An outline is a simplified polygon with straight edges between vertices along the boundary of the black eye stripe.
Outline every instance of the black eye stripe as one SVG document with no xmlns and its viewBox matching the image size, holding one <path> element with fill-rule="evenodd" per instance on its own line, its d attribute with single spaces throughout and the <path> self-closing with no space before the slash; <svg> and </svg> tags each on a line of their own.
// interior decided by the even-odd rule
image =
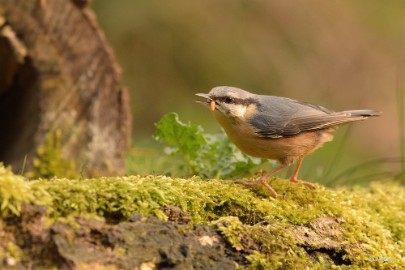
<svg viewBox="0 0 405 270">
<path fill-rule="evenodd" d="M 227 96 L 213 96 L 212 99 L 218 102 L 221 102 L 229 104 L 242 105 L 246 105 L 246 106 L 253 103 L 257 103 L 257 101 L 255 99 L 251 98 L 244 99 Z"/>
<path fill-rule="evenodd" d="M 235 100 L 231 97 L 225 97 L 224 100 L 225 103 L 233 103 L 234 101 Z"/>
</svg>

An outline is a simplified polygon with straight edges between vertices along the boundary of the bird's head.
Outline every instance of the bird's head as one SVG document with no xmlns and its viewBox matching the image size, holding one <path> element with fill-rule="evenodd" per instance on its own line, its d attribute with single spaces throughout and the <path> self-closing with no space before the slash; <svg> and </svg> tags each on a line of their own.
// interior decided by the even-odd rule
<svg viewBox="0 0 405 270">
<path fill-rule="evenodd" d="M 211 111 L 220 113 L 227 117 L 243 117 L 248 109 L 248 106 L 257 103 L 256 95 L 241 89 L 233 87 L 225 86 L 214 87 L 208 94 L 199 93 L 195 95 L 205 98 L 207 100 L 201 101 L 195 101 L 197 102 L 206 105 L 210 107 Z"/>
</svg>

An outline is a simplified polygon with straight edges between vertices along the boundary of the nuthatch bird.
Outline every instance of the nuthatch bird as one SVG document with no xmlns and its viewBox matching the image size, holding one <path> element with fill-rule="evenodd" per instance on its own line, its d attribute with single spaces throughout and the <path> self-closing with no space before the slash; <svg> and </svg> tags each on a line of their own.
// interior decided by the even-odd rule
<svg viewBox="0 0 405 270">
<path fill-rule="evenodd" d="M 247 185 L 255 185 L 262 184 L 268 189 L 273 197 L 277 196 L 277 192 L 265 181 L 270 177 L 284 168 L 289 166 L 297 160 L 296 166 L 290 179 L 291 182 L 299 182 L 311 188 L 316 188 L 313 184 L 298 179 L 298 172 L 304 157 L 310 154 L 327 142 L 333 139 L 332 133 L 339 125 L 368 118 L 374 116 L 378 116 L 382 113 L 375 110 L 354 110 L 335 112 L 324 107 L 283 97 L 263 95 L 257 95 L 235 87 L 222 86 L 213 88 L 208 94 L 195 94 L 207 100 L 196 102 L 208 105 L 215 117 L 233 143 L 243 152 L 251 156 L 279 161 L 280 165 L 254 182 L 238 182 Z"/>
</svg>

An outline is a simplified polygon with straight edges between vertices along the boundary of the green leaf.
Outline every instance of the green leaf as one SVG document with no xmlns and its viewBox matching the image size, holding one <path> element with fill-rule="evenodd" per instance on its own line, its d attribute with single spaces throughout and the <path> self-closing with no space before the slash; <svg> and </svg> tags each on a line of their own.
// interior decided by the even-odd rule
<svg viewBox="0 0 405 270">
<path fill-rule="evenodd" d="M 165 153 L 169 155 L 180 155 L 184 161 L 184 169 L 188 172 L 204 177 L 213 178 L 221 178 L 245 175 L 251 173 L 251 170 L 264 162 L 264 160 L 250 157 L 244 154 L 235 147 L 224 133 L 216 134 L 206 134 L 201 126 L 195 125 L 190 123 L 185 124 L 180 121 L 176 113 L 167 113 L 156 125 L 156 129 L 155 139 L 161 142 L 167 143 L 170 147 L 165 149 Z"/>
<path fill-rule="evenodd" d="M 203 131 L 201 127 L 196 125 L 190 124 L 185 124 L 179 121 L 177 113 L 169 113 L 162 118 L 156 125 L 157 130 L 155 138 L 159 141 L 165 142 L 176 148 L 178 152 L 188 155 L 193 158 L 194 158 L 198 155 L 198 151 L 206 142 L 202 134 Z"/>
<path fill-rule="evenodd" d="M 164 142 L 170 145 L 171 147 L 167 153 L 172 154 L 178 154 L 182 155 L 185 160 L 193 173 L 198 173 L 198 169 L 197 167 L 196 160 L 202 147 L 206 144 L 206 140 L 202 134 L 203 130 L 201 126 L 190 124 L 191 123 L 185 124 L 179 121 L 177 113 L 167 113 L 156 125 L 156 132 L 155 139 L 161 142 Z"/>
</svg>

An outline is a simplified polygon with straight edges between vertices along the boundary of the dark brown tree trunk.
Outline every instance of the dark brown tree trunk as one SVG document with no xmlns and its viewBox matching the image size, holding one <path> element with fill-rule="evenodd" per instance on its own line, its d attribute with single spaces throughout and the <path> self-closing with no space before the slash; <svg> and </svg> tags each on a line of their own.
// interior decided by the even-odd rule
<svg viewBox="0 0 405 270">
<path fill-rule="evenodd" d="M 86 166 L 91 174 L 99 174 L 123 172 L 124 168 L 123 155 L 129 143 L 131 127 L 128 91 L 121 84 L 121 71 L 115 60 L 113 53 L 97 23 L 93 12 L 80 1 L 40 0 L 0 0 L 0 161 L 12 165 L 15 171 L 21 167 L 26 155 L 29 163 L 35 155 L 37 147 L 41 145 L 51 130 L 61 130 L 63 145 L 62 152 L 65 157 L 75 159 L 78 166 Z"/>
</svg>

